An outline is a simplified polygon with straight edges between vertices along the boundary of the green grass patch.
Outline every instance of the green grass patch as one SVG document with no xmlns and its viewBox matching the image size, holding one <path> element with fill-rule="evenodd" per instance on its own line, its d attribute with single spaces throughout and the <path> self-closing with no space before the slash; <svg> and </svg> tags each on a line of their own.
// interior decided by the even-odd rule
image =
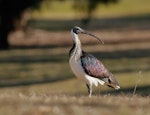
<svg viewBox="0 0 150 115">
<path fill-rule="evenodd" d="M 118 17 L 122 16 L 137 15 L 149 14 L 150 12 L 150 6 L 149 8 L 150 1 L 148 0 L 119 0 L 119 2 L 115 4 L 109 4 L 105 5 L 103 4 L 99 4 L 97 8 L 94 13 L 94 17 Z M 41 18 L 60 19 L 71 19 L 75 18 L 80 19 L 84 15 L 81 10 L 81 12 L 76 12 L 73 8 L 73 1 L 72 1 L 66 0 L 68 1 L 46 1 L 42 3 L 39 10 L 36 10 L 32 12 L 32 17 L 35 18 Z"/>
</svg>

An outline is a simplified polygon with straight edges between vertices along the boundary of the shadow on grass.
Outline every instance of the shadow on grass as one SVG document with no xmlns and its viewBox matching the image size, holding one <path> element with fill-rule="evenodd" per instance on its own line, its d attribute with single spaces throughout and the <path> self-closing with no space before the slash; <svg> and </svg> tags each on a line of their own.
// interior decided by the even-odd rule
<svg viewBox="0 0 150 115">
<path fill-rule="evenodd" d="M 34 54 L 36 55 L 30 55 L 26 56 L 23 54 L 18 56 L 14 55 L 10 55 L 10 56 L 6 58 L 7 57 L 1 57 L 0 59 L 0 63 L 23 63 L 21 64 L 27 63 L 25 64 L 32 63 L 40 63 L 57 62 L 64 62 L 68 61 L 69 58 L 67 52 L 66 54 L 62 54 L 52 55 L 48 54 L 44 55 L 45 54 L 38 55 Z M 150 57 L 150 49 L 142 49 L 138 50 L 129 50 L 121 51 L 105 52 L 92 52 L 92 56 L 93 55 L 98 58 L 103 59 L 111 59 L 128 58 L 135 58 Z"/>
<path fill-rule="evenodd" d="M 122 29 L 150 29 L 150 14 L 146 14 L 144 15 L 134 16 L 130 16 L 115 18 L 104 18 L 100 19 L 98 18 L 92 19 L 90 23 L 86 26 L 82 24 L 80 20 L 55 20 L 39 19 L 29 20 L 27 24 L 27 27 L 38 28 L 38 29 L 42 29 L 50 31 L 64 31 L 69 30 L 76 25 L 80 26 L 84 26 L 86 28 L 88 25 L 88 29 L 100 29 L 98 30 L 105 29 L 110 30 L 115 29 L 120 31 Z"/>
<path fill-rule="evenodd" d="M 123 57 L 132 58 L 139 58 L 146 57 L 150 57 L 150 49 L 141 49 L 137 50 L 130 50 L 120 51 L 106 52 L 97 52 L 91 53 L 98 58 L 112 59 L 125 58 Z"/>
<path fill-rule="evenodd" d="M 36 55 L 30 55 L 26 56 L 22 55 L 17 56 L 13 55 L 9 57 L 5 58 L 7 57 L 1 58 L 0 59 L 0 63 L 19 63 L 23 64 L 26 63 L 24 64 L 37 63 L 42 63 L 55 62 L 60 63 L 58 62 L 63 62 L 68 61 L 68 57 L 67 56 L 69 55 L 65 54 L 67 55 L 63 54 L 57 55 L 52 55 L 48 54 L 50 55 L 45 54 L 47 55 L 42 54 L 44 55 L 40 54 L 42 55 L 38 55 L 34 54 Z"/>
<path fill-rule="evenodd" d="M 135 87 L 124 88 L 119 90 L 115 90 L 107 91 L 100 92 L 100 94 L 105 94 L 118 95 L 123 94 L 124 95 L 125 94 L 131 96 L 137 95 L 146 96 L 150 96 L 150 85 L 145 85 L 147 86 L 137 86 L 135 93 L 134 92 L 133 94 L 134 90 Z"/>
<path fill-rule="evenodd" d="M 37 80 L 35 80 L 37 79 L 33 80 L 28 81 L 30 80 L 26 81 L 28 80 L 25 81 L 13 82 L 6 83 L 6 82 L 0 84 L 0 88 L 12 87 L 21 86 L 26 86 L 38 84 L 51 83 L 65 80 L 72 78 L 69 76 L 64 76 L 66 77 L 62 77 L 58 78 L 60 77 L 53 78 L 49 78 Z"/>
</svg>

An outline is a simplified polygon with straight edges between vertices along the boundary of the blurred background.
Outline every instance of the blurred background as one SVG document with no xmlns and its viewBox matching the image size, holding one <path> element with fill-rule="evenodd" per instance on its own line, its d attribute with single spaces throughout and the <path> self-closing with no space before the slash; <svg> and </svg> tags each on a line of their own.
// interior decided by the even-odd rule
<svg viewBox="0 0 150 115">
<path fill-rule="evenodd" d="M 16 92 L 20 91 L 27 94 L 33 91 L 39 93 L 43 92 L 46 93 L 59 93 L 74 94 L 78 95 L 83 94 L 87 94 L 87 90 L 85 84 L 76 79 L 76 78 L 71 71 L 68 62 L 68 53 L 72 45 L 72 40 L 70 34 L 71 27 L 79 26 L 101 37 L 105 43 L 105 45 L 101 45 L 97 41 L 86 36 L 80 36 L 83 44 L 83 49 L 87 52 L 91 53 L 103 62 L 106 67 L 115 75 L 121 87 L 121 90 L 115 91 L 105 86 L 99 86 L 98 88 L 94 88 L 96 94 L 106 94 L 110 93 L 121 94 L 119 93 L 128 94 L 136 94 L 146 96 L 150 94 L 150 35 L 150 0 L 21 0 L 23 1 L 17 0 L 0 0 L 0 92 L 11 92 L 14 87 Z"/>
<path fill-rule="evenodd" d="M 149 97 L 150 95 L 150 16 L 150 0 L 0 0 L 0 114 L 5 115 L 76 115 L 96 115 L 100 114 L 109 115 L 134 115 L 149 115 L 150 101 Z M 103 62 L 103 63 L 114 75 L 122 88 L 120 90 L 116 91 L 106 86 L 93 87 L 93 95 L 91 99 L 89 99 L 86 85 L 76 78 L 69 67 L 68 56 L 69 51 L 72 46 L 72 41 L 70 31 L 74 26 L 78 26 L 100 37 L 106 43 L 103 45 L 96 40 L 84 35 L 80 35 L 84 51 L 92 54 Z"/>
</svg>

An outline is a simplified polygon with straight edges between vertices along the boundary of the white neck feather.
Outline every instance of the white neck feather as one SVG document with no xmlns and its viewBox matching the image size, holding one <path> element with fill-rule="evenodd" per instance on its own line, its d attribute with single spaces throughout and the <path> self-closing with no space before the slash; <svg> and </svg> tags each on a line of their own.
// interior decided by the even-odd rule
<svg viewBox="0 0 150 115">
<path fill-rule="evenodd" d="M 75 44 L 74 51 L 72 55 L 72 60 L 73 58 L 75 62 L 76 61 L 80 58 L 82 54 L 81 43 L 79 38 L 77 34 L 76 34 L 72 31 L 71 30 L 71 34 L 74 44 Z"/>
</svg>

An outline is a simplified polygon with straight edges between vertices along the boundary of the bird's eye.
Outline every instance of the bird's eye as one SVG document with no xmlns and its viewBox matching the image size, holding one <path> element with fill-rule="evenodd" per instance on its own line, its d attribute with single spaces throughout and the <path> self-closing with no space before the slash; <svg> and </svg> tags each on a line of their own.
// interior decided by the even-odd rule
<svg viewBox="0 0 150 115">
<path fill-rule="evenodd" d="M 79 33 L 79 29 L 78 28 L 74 28 L 73 31 L 74 33 L 78 34 Z"/>
</svg>

